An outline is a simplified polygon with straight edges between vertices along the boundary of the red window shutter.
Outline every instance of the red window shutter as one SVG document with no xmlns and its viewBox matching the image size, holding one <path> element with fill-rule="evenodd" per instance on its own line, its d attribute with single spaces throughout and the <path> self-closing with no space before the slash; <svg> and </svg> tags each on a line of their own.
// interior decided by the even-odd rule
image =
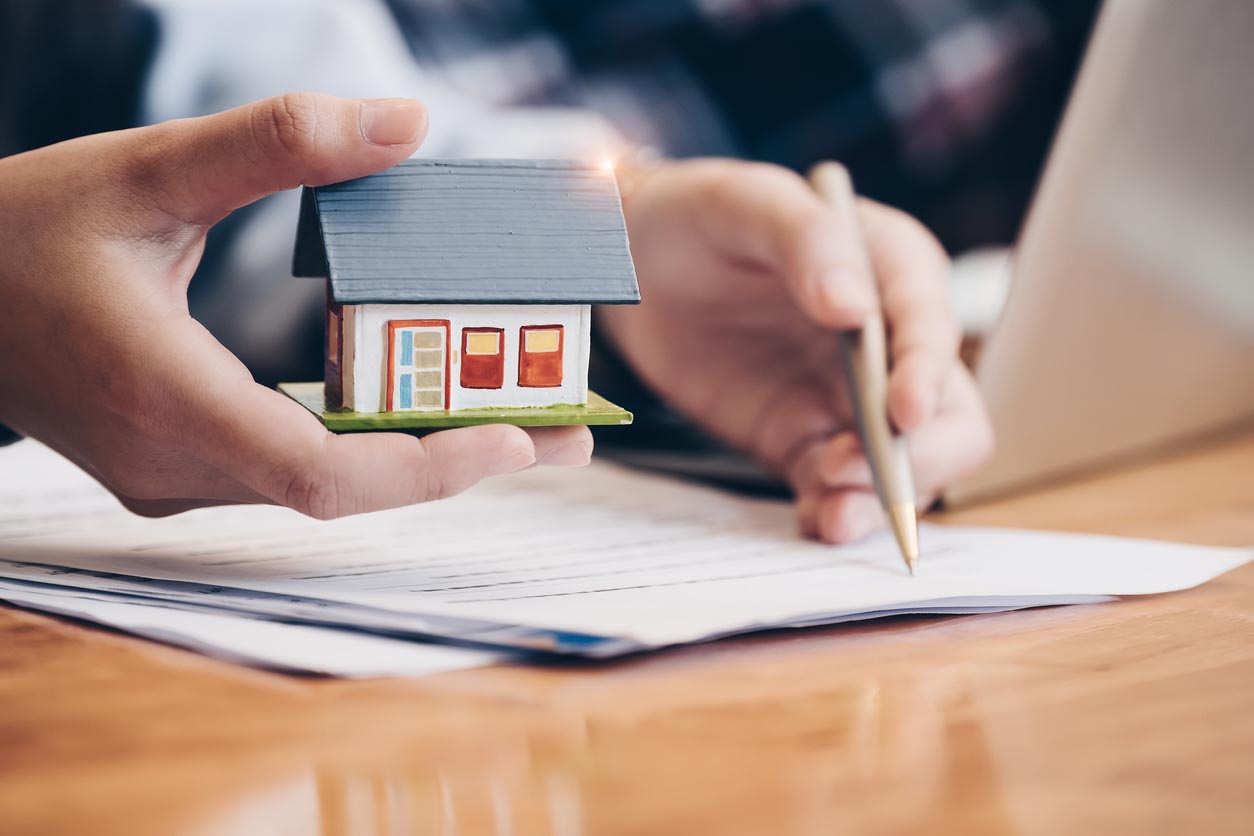
<svg viewBox="0 0 1254 836">
<path fill-rule="evenodd" d="M 464 328 L 462 334 L 462 350 L 460 384 L 462 388 L 473 389 L 498 389 L 502 387 L 504 378 L 504 351 L 503 328 Z"/>
<path fill-rule="evenodd" d="M 519 372 L 519 386 L 535 388 L 558 387 L 562 385 L 562 378 L 564 343 L 564 327 L 560 325 L 523 326 L 520 330 Z"/>
</svg>

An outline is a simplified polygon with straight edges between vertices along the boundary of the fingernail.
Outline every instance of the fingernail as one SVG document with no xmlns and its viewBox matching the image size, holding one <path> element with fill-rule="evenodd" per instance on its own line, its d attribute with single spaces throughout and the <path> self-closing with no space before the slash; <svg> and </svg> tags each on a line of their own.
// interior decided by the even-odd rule
<svg viewBox="0 0 1254 836">
<path fill-rule="evenodd" d="M 865 280 L 861 279 L 851 270 L 839 268 L 823 274 L 819 281 L 818 290 L 823 300 L 829 308 L 868 313 L 874 309 L 879 302 Z"/>
<path fill-rule="evenodd" d="M 556 467 L 579 467 L 587 465 L 590 461 L 590 451 L 586 445 L 576 443 L 563 445 L 550 450 L 537 461 L 537 466 Z"/>
<path fill-rule="evenodd" d="M 533 453 L 524 450 L 520 450 L 504 456 L 489 467 L 486 476 L 498 476 L 513 473 L 528 467 L 535 463 L 535 457 Z"/>
<path fill-rule="evenodd" d="M 394 146 L 411 144 L 416 140 L 426 121 L 426 110 L 418 101 L 410 99 L 369 99 L 361 101 L 360 124 L 362 135 L 370 143 L 382 146 Z"/>
</svg>

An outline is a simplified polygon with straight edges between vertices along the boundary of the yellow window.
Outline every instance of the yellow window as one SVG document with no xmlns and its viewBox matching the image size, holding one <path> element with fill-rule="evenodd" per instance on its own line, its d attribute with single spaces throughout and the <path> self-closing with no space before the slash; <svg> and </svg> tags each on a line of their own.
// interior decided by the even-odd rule
<svg viewBox="0 0 1254 836">
<path fill-rule="evenodd" d="M 495 355 L 500 353 L 500 333 L 495 332 L 470 332 L 466 333 L 465 353 L 469 355 Z"/>
<path fill-rule="evenodd" d="M 558 351 L 560 344 L 560 329 L 544 329 L 542 330 L 528 330 L 525 334 L 525 352 L 530 353 L 549 353 Z"/>
</svg>

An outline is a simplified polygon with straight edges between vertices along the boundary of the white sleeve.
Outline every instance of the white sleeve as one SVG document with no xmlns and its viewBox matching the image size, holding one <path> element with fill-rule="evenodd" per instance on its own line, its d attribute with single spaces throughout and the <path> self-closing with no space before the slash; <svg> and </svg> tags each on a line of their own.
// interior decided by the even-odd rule
<svg viewBox="0 0 1254 836">
<path fill-rule="evenodd" d="M 430 117 L 429 135 L 417 155 L 433 157 L 551 157 L 599 159 L 615 154 L 619 142 L 604 120 L 590 112 L 558 108 L 504 108 L 490 104 L 490 90 L 476 96 L 454 88 L 415 62 L 389 10 L 376 0 L 142 0 L 159 18 L 161 37 L 145 93 L 144 120 L 149 123 L 205 114 L 286 92 L 317 91 L 348 97 L 417 97 L 426 103 Z M 261 377 L 280 374 L 301 359 L 294 354 L 303 348 L 297 336 L 323 309 L 322 283 L 290 278 L 290 264 L 298 212 L 298 195 L 294 191 L 268 197 L 249 211 L 245 224 L 232 239 L 212 275 L 205 275 L 192 313 Z"/>
<path fill-rule="evenodd" d="M 422 69 L 412 56 L 389 10 L 377 0 L 142 0 L 159 17 L 161 38 L 145 97 L 145 118 L 150 122 L 209 113 L 281 93 L 308 90 L 348 97 L 416 97 L 425 102 L 430 115 L 430 133 L 418 155 L 468 157 L 601 157 L 615 149 L 618 140 L 605 121 L 593 113 L 567 108 L 504 108 L 492 105 L 492 93 L 454 89 L 435 72 Z"/>
</svg>

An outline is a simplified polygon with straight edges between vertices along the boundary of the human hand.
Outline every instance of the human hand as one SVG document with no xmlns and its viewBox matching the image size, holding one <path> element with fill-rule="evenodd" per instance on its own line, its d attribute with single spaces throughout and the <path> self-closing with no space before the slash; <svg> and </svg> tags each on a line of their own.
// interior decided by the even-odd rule
<svg viewBox="0 0 1254 836">
<path fill-rule="evenodd" d="M 186 293 L 209 228 L 235 210 L 277 190 L 341 181 L 379 171 L 410 157 L 427 133 L 425 109 L 413 100 L 358 101 L 295 93 L 207 117 L 87 137 L 0 160 L 0 422 L 52 446 L 110 488 L 133 512 L 160 516 L 214 503 L 278 503 L 321 519 L 443 498 L 464 490 L 482 479 L 531 466 L 586 464 L 593 444 L 586 427 L 526 431 L 509 425 L 452 429 L 418 439 L 402 434 L 331 435 L 302 406 L 255 383 L 245 367 L 189 315 Z"/>
<path fill-rule="evenodd" d="M 644 302 L 640 306 L 599 308 L 601 330 L 646 383 L 681 412 L 722 440 L 753 455 L 792 484 L 803 531 L 830 543 L 861 538 L 885 523 L 855 428 L 835 331 L 859 327 L 868 313 L 882 306 L 889 327 L 892 362 L 888 395 L 890 419 L 908 438 L 921 505 L 929 505 L 943 487 L 974 469 L 991 453 L 992 433 L 976 387 L 957 357 L 959 334 L 947 293 L 948 260 L 940 246 L 920 224 L 901 212 L 865 199 L 859 201 L 860 223 L 875 275 L 868 275 L 854 235 L 797 174 L 769 165 L 710 159 L 666 164 L 651 171 L 624 174 L 624 208 Z"/>
</svg>

